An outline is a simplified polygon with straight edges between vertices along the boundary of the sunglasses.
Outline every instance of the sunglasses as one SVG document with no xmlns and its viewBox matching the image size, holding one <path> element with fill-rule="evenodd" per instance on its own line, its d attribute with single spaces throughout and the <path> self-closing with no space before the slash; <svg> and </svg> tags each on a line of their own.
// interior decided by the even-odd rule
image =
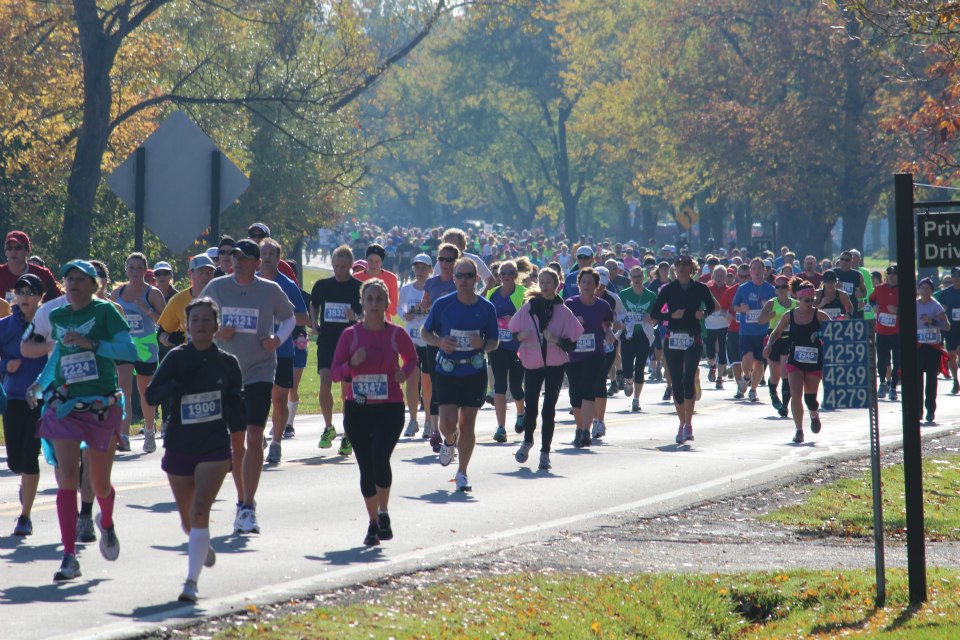
<svg viewBox="0 0 960 640">
<path fill-rule="evenodd" d="M 843 262 L 848 262 L 852 261 L 852 258 L 840 258 L 840 261 Z"/>
<path fill-rule="evenodd" d="M 742 279 L 748 278 L 750 277 L 748 273 L 740 273 L 739 272 L 738 277 Z"/>
<path fill-rule="evenodd" d="M 788 289 L 789 287 L 789 285 L 775 285 L 775 288 L 778 289 Z"/>
<path fill-rule="evenodd" d="M 509 270 L 503 271 L 505 270 L 501 270 L 497 273 L 501 276 L 516 276 L 518 272 Z"/>
<path fill-rule="evenodd" d="M 439 257 L 437 258 L 438 262 L 452 263 L 456 261 L 456 258 L 446 257 Z"/>
<path fill-rule="evenodd" d="M 8 244 L 6 245 L 5 246 L 5 250 L 20 250 L 24 249 L 24 246 L 19 244 L 13 245 L 15 244 Z"/>
<path fill-rule="evenodd" d="M 473 278 L 476 277 L 477 274 L 473 272 L 468 273 L 462 272 L 458 272 L 454 274 L 455 279 L 462 280 Z"/>
<path fill-rule="evenodd" d="M 42 294 L 35 292 L 31 290 L 18 290 L 14 292 L 18 296 L 38 296 Z"/>
<path fill-rule="evenodd" d="M 578 261 L 579 260 L 591 260 L 592 258 L 592 256 L 586 256 L 581 255 L 577 256 Z"/>
<path fill-rule="evenodd" d="M 814 299 L 808 298 L 803 298 L 802 297 L 801 302 L 812 305 L 814 303 Z"/>
</svg>

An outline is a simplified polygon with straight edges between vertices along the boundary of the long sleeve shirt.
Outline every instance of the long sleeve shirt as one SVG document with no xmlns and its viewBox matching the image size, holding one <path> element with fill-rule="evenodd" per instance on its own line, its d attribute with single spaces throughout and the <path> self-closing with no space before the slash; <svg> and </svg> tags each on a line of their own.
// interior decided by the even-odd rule
<svg viewBox="0 0 960 640">
<path fill-rule="evenodd" d="M 366 403 L 403 402 L 403 391 L 395 376 L 402 359 L 405 377 L 409 377 L 417 366 L 418 360 L 415 347 L 409 335 L 400 327 L 388 322 L 382 331 L 371 331 L 358 324 L 349 327 L 340 335 L 331 366 L 331 374 L 334 381 L 348 382 L 346 400 L 357 400 L 357 395 L 363 395 Z M 350 365 L 351 357 L 362 347 L 365 352 L 365 360 L 357 366 Z"/>
</svg>

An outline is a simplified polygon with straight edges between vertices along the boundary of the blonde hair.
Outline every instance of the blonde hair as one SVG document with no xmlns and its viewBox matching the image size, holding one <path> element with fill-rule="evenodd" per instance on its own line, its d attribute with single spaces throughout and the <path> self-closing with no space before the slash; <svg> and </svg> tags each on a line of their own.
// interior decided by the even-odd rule
<svg viewBox="0 0 960 640">
<path fill-rule="evenodd" d="M 354 256 L 352 251 L 349 246 L 344 244 L 335 249 L 332 254 L 331 259 L 345 258 L 349 259 L 352 266 L 354 260 Z"/>
</svg>

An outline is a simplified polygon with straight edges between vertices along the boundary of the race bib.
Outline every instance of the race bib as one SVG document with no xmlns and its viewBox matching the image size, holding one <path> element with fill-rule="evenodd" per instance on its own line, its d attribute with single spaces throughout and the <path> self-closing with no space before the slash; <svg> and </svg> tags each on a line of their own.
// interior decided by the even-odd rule
<svg viewBox="0 0 960 640">
<path fill-rule="evenodd" d="M 361 374 L 353 377 L 351 385 L 354 397 L 362 396 L 369 400 L 386 400 L 388 396 L 388 391 L 387 374 Z"/>
<path fill-rule="evenodd" d="M 628 334 L 632 333 L 634 328 L 638 326 L 643 320 L 643 313 L 631 312 L 624 315 L 624 324 Z"/>
<path fill-rule="evenodd" d="M 592 333 L 585 333 L 577 340 L 575 352 L 583 353 L 596 351 L 596 336 Z"/>
<path fill-rule="evenodd" d="M 498 341 L 502 343 L 511 341 L 513 339 L 512 332 L 509 330 L 508 325 L 509 320 L 505 318 L 498 318 Z"/>
<path fill-rule="evenodd" d="M 184 395 L 181 399 L 180 405 L 181 423 L 185 425 L 209 422 L 222 419 L 222 400 L 220 391 Z"/>
<path fill-rule="evenodd" d="M 825 308 L 821 310 L 832 320 L 836 320 L 841 313 L 841 309 L 837 308 Z"/>
<path fill-rule="evenodd" d="M 940 331 L 938 328 L 923 327 L 918 329 L 918 342 L 929 344 L 937 344 L 941 342 Z"/>
<path fill-rule="evenodd" d="M 869 302 L 865 303 L 864 302 L 863 311 L 866 315 L 872 312 L 872 305 Z"/>
<path fill-rule="evenodd" d="M 952 321 L 960 321 L 960 307 L 951 310 L 951 317 Z"/>
<path fill-rule="evenodd" d="M 745 315 L 745 323 L 758 323 L 761 310 L 759 309 L 750 309 Z"/>
<path fill-rule="evenodd" d="M 897 322 L 897 318 L 895 314 L 885 313 L 882 312 L 877 315 L 877 321 L 879 325 L 887 327 L 892 327 L 896 326 Z"/>
<path fill-rule="evenodd" d="M 125 314 L 125 319 L 130 328 L 130 333 L 142 333 L 144 330 L 144 320 L 142 315 L 138 314 Z"/>
<path fill-rule="evenodd" d="M 425 321 L 421 320 L 419 321 L 412 321 L 407 324 L 406 327 L 408 334 L 413 340 L 420 341 L 421 339 L 420 335 L 421 329 Z"/>
<path fill-rule="evenodd" d="M 814 347 L 804 346 L 794 346 L 794 358 L 796 362 L 807 364 L 816 364 L 818 360 L 818 349 Z"/>
<path fill-rule="evenodd" d="M 840 282 L 840 289 L 849 295 L 853 295 L 854 291 L 854 284 L 849 282 Z"/>
<path fill-rule="evenodd" d="M 245 333 L 256 334 L 258 325 L 259 309 L 254 308 L 234 307 L 222 307 L 223 326 L 234 326 L 237 333 Z"/>
<path fill-rule="evenodd" d="M 346 312 L 351 306 L 347 303 L 340 303 L 326 302 L 324 305 L 324 311 L 323 318 L 324 322 L 339 323 L 347 323 L 348 321 Z"/>
<path fill-rule="evenodd" d="M 16 296 L 14 290 L 8 290 L 5 295 L 5 298 L 8 303 L 12 305 L 15 301 Z"/>
<path fill-rule="evenodd" d="M 95 355 L 93 351 L 84 351 L 79 353 L 63 356 L 60 360 L 60 373 L 66 384 L 73 384 L 93 380 L 97 380 L 99 376 L 96 361 Z"/>
<path fill-rule="evenodd" d="M 695 338 L 691 334 L 685 333 L 673 333 L 669 335 L 668 347 L 669 349 L 678 350 L 685 350 L 693 346 L 695 342 Z"/>
<path fill-rule="evenodd" d="M 480 333 L 479 330 L 460 330 L 452 329 L 449 335 L 455 338 L 457 342 L 456 351 L 470 351 L 474 349 L 471 344 L 471 338 L 475 336 L 479 337 Z"/>
</svg>

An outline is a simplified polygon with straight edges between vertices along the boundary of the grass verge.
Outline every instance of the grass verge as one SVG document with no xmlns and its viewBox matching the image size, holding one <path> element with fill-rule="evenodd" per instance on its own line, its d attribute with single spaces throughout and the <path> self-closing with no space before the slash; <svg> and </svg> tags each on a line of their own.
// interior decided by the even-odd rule
<svg viewBox="0 0 960 640">
<path fill-rule="evenodd" d="M 694 638 L 731 640 L 745 638 L 868 638 L 926 640 L 960 637 L 960 574 L 935 569 L 930 575 L 930 597 L 926 606 L 909 608 L 906 572 L 888 571 L 888 604 L 881 610 L 874 606 L 874 578 L 872 572 L 818 572 L 801 571 L 785 573 L 667 575 L 657 574 L 587 576 L 560 574 L 519 574 L 469 581 L 457 581 L 424 588 L 406 588 L 342 606 L 322 606 L 306 613 L 271 619 L 260 618 L 256 607 L 247 608 L 253 621 L 216 634 L 217 639 L 336 638 L 346 640 L 364 638 Z"/>
<path fill-rule="evenodd" d="M 866 471 L 858 476 L 842 479 L 814 490 L 803 503 L 777 510 L 763 516 L 764 520 L 797 528 L 804 532 L 825 535 L 852 537 L 873 536 L 872 484 L 870 472 Z M 960 463 L 960 455 L 939 455 L 923 460 L 924 512 L 927 539 L 934 541 L 960 541 Z M 896 537 L 905 537 L 905 509 L 903 464 L 897 464 L 882 469 L 884 535 Z"/>
</svg>

